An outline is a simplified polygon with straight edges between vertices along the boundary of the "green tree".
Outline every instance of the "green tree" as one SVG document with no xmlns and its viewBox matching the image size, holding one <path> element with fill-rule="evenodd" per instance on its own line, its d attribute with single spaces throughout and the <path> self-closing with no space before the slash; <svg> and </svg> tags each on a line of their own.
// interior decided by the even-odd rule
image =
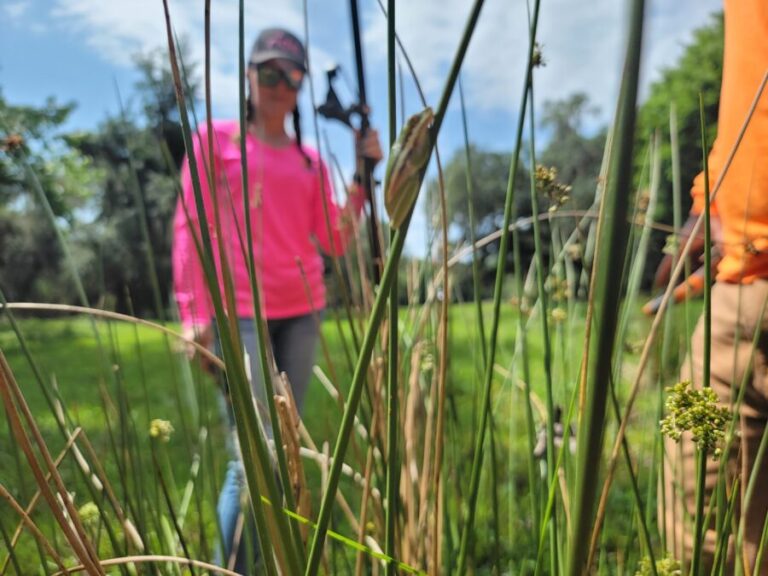
<svg viewBox="0 0 768 576">
<path fill-rule="evenodd" d="M 590 105 L 586 94 L 575 94 L 564 100 L 545 103 L 539 124 L 546 137 L 546 145 L 537 154 L 537 164 L 557 169 L 557 182 L 571 187 L 567 208 L 588 208 L 593 200 L 605 144 L 605 129 L 601 128 L 592 135 L 585 134 L 586 117 L 598 111 Z M 484 151 L 471 144 L 469 152 L 472 179 L 475 222 L 474 235 L 478 239 L 498 231 L 503 224 L 503 209 L 509 174 L 510 154 Z M 451 228 L 451 238 L 458 244 L 468 244 L 470 238 L 468 204 L 466 151 L 460 149 L 445 166 L 444 177 Z M 529 159 L 522 158 L 514 192 L 516 216 L 520 221 L 521 242 L 523 265 L 527 267 L 533 252 L 532 226 L 525 219 L 531 215 Z M 480 249 L 481 272 L 485 279 L 491 279 L 495 269 L 499 243 L 493 242 Z M 455 276 L 463 294 L 471 294 L 471 273 L 468 267 L 458 267 Z M 545 252 L 549 250 L 549 226 L 545 221 L 542 226 Z M 539 201 L 540 211 L 545 213 L 550 206 L 550 198 L 542 194 Z M 435 195 L 438 182 L 432 181 L 429 186 L 430 195 Z M 513 257 L 510 253 L 508 265 L 511 269 Z M 482 282 L 489 287 L 493 283 Z"/>
<path fill-rule="evenodd" d="M 184 154 L 184 148 L 174 90 L 166 54 L 160 50 L 135 57 L 141 76 L 135 87 L 139 111 L 125 110 L 120 116 L 107 119 L 95 133 L 71 136 L 70 143 L 93 160 L 105 175 L 95 209 L 97 214 L 90 240 L 92 250 L 99 255 L 100 267 L 91 271 L 99 275 L 91 281 L 103 284 L 104 294 L 110 298 L 118 310 L 128 310 L 128 293 L 135 313 L 142 315 L 156 315 L 167 307 L 171 282 L 171 223 L 178 187 L 178 169 Z M 153 291 L 153 275 L 160 290 L 160 310 L 158 310 Z M 197 90 L 199 84 L 189 75 L 188 90 Z M 145 241 L 145 225 L 149 236 L 149 245 Z M 187 99 L 194 101 L 194 92 Z"/>
<path fill-rule="evenodd" d="M 472 177 L 472 189 L 476 239 L 481 238 L 499 229 L 503 222 L 503 211 L 508 179 L 510 162 L 510 153 L 484 151 L 471 143 L 469 153 L 469 159 Z M 447 198 L 448 217 L 452 228 L 452 236 L 463 243 L 469 240 L 469 226 L 466 152 L 462 148 L 451 157 L 444 170 L 444 180 Z M 528 189 L 528 171 L 522 166 L 517 174 L 515 195 L 518 214 L 530 214 L 530 204 L 525 195 Z M 429 184 L 430 197 L 437 192 L 438 181 L 434 181 Z"/>
<path fill-rule="evenodd" d="M 163 156 L 160 143 L 151 129 L 139 127 L 136 122 L 128 119 L 112 118 L 103 123 L 96 133 L 74 136 L 70 140 L 102 170 L 104 178 L 95 206 L 95 220 L 86 239 L 100 264 L 89 271 L 94 275 L 88 278 L 89 283 L 102 286 L 103 295 L 109 298 L 117 310 L 126 311 L 129 305 L 126 298 L 129 292 L 136 313 L 142 315 L 159 313 L 155 306 L 150 274 L 154 274 L 161 289 L 161 306 L 167 305 L 170 277 L 171 221 L 176 194 L 176 177 Z M 143 228 L 146 224 L 150 241 L 146 246 Z M 149 250 L 154 263 L 154 270 L 149 269 Z"/>
<path fill-rule="evenodd" d="M 100 181 L 100 175 L 87 158 L 69 146 L 62 133 L 62 127 L 74 107 L 72 103 L 61 105 L 49 98 L 42 107 L 12 105 L 0 94 L 0 285 L 9 300 L 76 302 L 77 298 L 70 272 L 64 264 L 60 247 L 53 227 L 36 192 L 38 185 L 49 203 L 64 237 L 76 241 L 79 214 L 87 211 Z M 71 251 L 80 263 L 88 262 L 88 255 L 76 247 Z"/>
<path fill-rule="evenodd" d="M 592 136 L 586 135 L 584 126 L 586 117 L 598 115 L 599 109 L 590 105 L 587 94 L 577 93 L 561 101 L 545 101 L 540 122 L 542 128 L 549 131 L 548 143 L 537 159 L 539 164 L 557 168 L 558 181 L 571 186 L 569 207 L 575 209 L 586 209 L 593 203 L 606 140 L 606 129 L 602 127 Z"/>
<path fill-rule="evenodd" d="M 477 241 L 499 230 L 503 224 L 503 215 L 511 155 L 507 153 L 486 151 L 470 144 L 469 152 L 470 172 L 472 176 L 472 204 L 474 212 L 474 236 Z M 465 149 L 459 149 L 449 160 L 443 170 L 448 216 L 450 241 L 456 246 L 468 245 L 471 239 L 470 222 L 468 207 L 469 195 L 467 184 L 467 155 Z M 522 161 L 516 179 L 515 202 L 517 217 L 530 216 L 529 183 L 528 171 Z M 499 244 L 498 240 L 479 248 L 478 253 L 484 285 L 492 287 L 492 279 L 497 262 Z M 471 269 L 464 266 L 457 266 L 455 276 L 455 286 L 468 298 L 472 293 Z M 439 184 L 436 179 L 428 184 L 426 205 L 429 219 L 439 211 L 435 208 Z M 513 259 L 511 252 L 507 262 L 511 268 Z"/>
<path fill-rule="evenodd" d="M 172 158 L 177 166 L 181 163 L 185 150 L 172 74 L 168 62 L 167 50 L 157 49 L 152 51 L 134 56 L 134 62 L 141 76 L 135 86 L 140 101 L 141 115 L 160 140 L 166 144 Z M 202 91 L 197 64 L 191 60 L 188 42 L 182 38 L 179 43 L 178 49 L 187 99 L 192 102 Z"/>
<path fill-rule="evenodd" d="M 83 206 L 92 195 L 93 190 L 90 185 L 85 185 L 90 168 L 88 161 L 69 146 L 63 134 L 62 127 L 75 107 L 74 103 L 60 104 L 50 97 L 41 108 L 8 104 L 0 91 L 0 204 L 14 203 L 20 209 L 26 209 L 30 203 L 35 203 L 30 174 L 34 175 L 40 183 L 56 216 L 73 223 L 75 211 Z"/>
<path fill-rule="evenodd" d="M 680 176 L 684 211 L 690 204 L 690 198 L 687 192 L 694 177 L 702 168 L 701 131 L 699 116 L 699 94 L 703 95 L 708 142 L 713 143 L 716 130 L 722 72 L 723 36 L 723 17 L 721 13 L 713 16 L 710 23 L 694 32 L 692 42 L 687 47 L 677 63 L 663 72 L 660 79 L 651 85 L 648 97 L 641 107 L 638 119 L 638 139 L 636 163 L 639 169 L 642 159 L 655 130 L 660 130 L 662 135 L 661 159 L 662 163 L 662 178 L 660 184 L 660 200 L 657 204 L 656 221 L 672 222 L 672 154 L 670 142 L 670 110 L 673 105 L 676 110 L 680 158 Z"/>
<path fill-rule="evenodd" d="M 699 95 L 702 94 L 708 142 L 713 143 L 716 133 L 722 71 L 724 29 L 723 14 L 712 15 L 710 23 L 694 32 L 692 40 L 676 63 L 663 71 L 659 80 L 651 85 L 648 97 L 639 110 L 635 164 L 636 168 L 636 182 L 648 182 L 648 173 L 643 174 L 642 169 L 649 143 L 658 129 L 661 137 L 660 157 L 661 161 L 661 177 L 659 185 L 657 206 L 654 218 L 656 222 L 671 224 L 673 220 L 673 182 L 672 151 L 670 129 L 670 111 L 674 108 L 677 121 L 678 147 L 680 162 L 680 185 L 683 216 L 687 213 L 691 203 L 689 191 L 693 179 L 702 169 L 701 129 Z M 650 252 L 643 282 L 646 286 L 651 284 L 654 271 L 663 255 L 662 250 L 666 240 L 665 234 L 658 233 L 652 238 L 653 246 Z"/>
</svg>

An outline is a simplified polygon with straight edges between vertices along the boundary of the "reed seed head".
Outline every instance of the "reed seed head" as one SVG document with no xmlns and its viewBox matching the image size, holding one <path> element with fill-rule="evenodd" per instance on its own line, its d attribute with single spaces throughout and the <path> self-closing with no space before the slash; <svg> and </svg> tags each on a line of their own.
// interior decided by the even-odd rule
<svg viewBox="0 0 768 576">
<path fill-rule="evenodd" d="M 100 518 L 100 511 L 97 505 L 93 502 L 88 502 L 79 508 L 78 515 L 83 525 L 88 529 L 95 527 L 98 523 Z"/>
<path fill-rule="evenodd" d="M 581 244 L 577 242 L 569 243 L 566 248 L 566 252 L 571 260 L 575 262 L 581 261 L 582 255 L 582 248 Z"/>
<path fill-rule="evenodd" d="M 165 443 L 169 442 L 171 434 L 175 431 L 169 420 L 153 419 L 150 424 L 150 429 L 149 433 L 151 438 L 155 438 Z"/>
<path fill-rule="evenodd" d="M 555 167 L 549 167 L 542 165 L 537 165 L 535 172 L 536 187 L 539 193 L 545 194 L 549 199 L 550 203 L 549 212 L 553 212 L 569 200 L 569 195 L 571 190 L 571 186 L 557 182 L 557 171 Z"/>
<path fill-rule="evenodd" d="M 656 562 L 656 574 L 659 576 L 682 576 L 682 570 L 679 562 L 673 558 L 669 557 L 666 557 Z M 641 561 L 638 569 L 635 574 L 635 576 L 652 576 L 654 573 L 652 569 L 650 558 L 644 557 Z"/>
<path fill-rule="evenodd" d="M 546 282 L 545 287 L 550 296 L 550 299 L 554 302 L 563 302 L 567 301 L 570 290 L 570 285 L 567 279 L 563 278 L 562 279 L 555 276 L 551 276 Z"/>
<path fill-rule="evenodd" d="M 662 250 L 664 254 L 674 256 L 677 252 L 679 244 L 677 235 L 671 234 L 666 237 L 664 246 Z"/>
<path fill-rule="evenodd" d="M 711 452 L 714 459 L 718 459 L 722 453 L 721 443 L 725 435 L 725 429 L 731 417 L 730 409 L 718 405 L 718 399 L 712 388 L 692 389 L 690 381 L 683 381 L 667 388 L 668 396 L 666 403 L 667 416 L 661 420 L 661 429 L 662 433 L 678 442 L 684 432 L 690 432 L 698 449 L 705 453 Z"/>
<path fill-rule="evenodd" d="M 567 313 L 564 309 L 560 308 L 555 308 L 550 312 L 553 322 L 558 323 L 558 324 L 564 322 L 567 318 Z"/>
</svg>

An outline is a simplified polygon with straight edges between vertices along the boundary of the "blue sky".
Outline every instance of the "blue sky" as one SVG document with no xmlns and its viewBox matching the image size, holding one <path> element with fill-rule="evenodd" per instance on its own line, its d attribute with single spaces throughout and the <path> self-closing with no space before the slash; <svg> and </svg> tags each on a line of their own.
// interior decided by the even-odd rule
<svg viewBox="0 0 768 576">
<path fill-rule="evenodd" d="M 2 0 L 0 7 L 0 87 L 9 103 L 39 105 L 49 96 L 78 103 L 67 128 L 90 129 L 118 109 L 116 86 L 128 101 L 135 78 L 132 55 L 166 45 L 161 0 Z M 577 91 L 584 91 L 601 110 L 594 123 L 607 124 L 617 95 L 625 30 L 625 3 L 618 0 L 543 0 L 539 35 L 547 65 L 536 73 L 537 102 L 564 98 Z M 486 0 L 463 70 L 463 76 L 472 140 L 487 149 L 503 150 L 512 148 L 516 111 L 519 105 L 526 48 L 526 3 L 522 0 Z M 407 0 L 397 3 L 397 29 L 425 88 L 430 105 L 436 105 L 471 3 L 467 0 Z M 694 29 L 708 23 L 710 13 L 721 9 L 722 0 L 648 0 L 642 85 L 644 93 L 663 67 L 673 65 Z M 310 47 L 317 102 L 325 94 L 324 68 L 339 62 L 350 80 L 355 78 L 347 0 L 308 0 Z M 235 116 L 237 99 L 237 0 L 212 2 L 212 69 L 214 116 Z M 363 21 L 369 98 L 373 111 L 373 121 L 386 135 L 386 23 L 375 0 L 359 0 Z M 303 36 L 302 2 L 295 0 L 246 0 L 246 32 L 248 45 L 259 29 L 272 25 L 287 27 Z M 193 57 L 202 63 L 203 0 L 169 0 L 176 31 L 191 40 Z M 443 156 L 448 157 L 462 143 L 458 99 L 454 100 L 440 137 Z M 323 123 L 321 127 L 345 165 L 351 165 L 351 138 L 341 130 Z M 408 114 L 421 108 L 408 81 L 406 104 Z M 313 125 L 305 111 L 304 130 L 310 143 L 315 140 Z M 309 89 L 302 94 L 303 110 L 310 110 Z M 411 249 L 424 238 L 416 229 Z M 342 98 L 351 95 L 342 87 Z"/>
</svg>

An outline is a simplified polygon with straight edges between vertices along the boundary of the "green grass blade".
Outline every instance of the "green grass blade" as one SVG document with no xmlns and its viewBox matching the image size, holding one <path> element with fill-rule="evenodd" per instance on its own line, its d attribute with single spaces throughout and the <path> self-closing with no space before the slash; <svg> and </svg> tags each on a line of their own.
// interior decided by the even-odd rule
<svg viewBox="0 0 768 576">
<path fill-rule="evenodd" d="M 387 449 L 386 492 L 387 503 L 385 521 L 385 540 L 384 553 L 391 557 L 395 557 L 397 548 L 396 535 L 396 526 L 400 499 L 399 490 L 400 463 L 398 442 L 399 420 L 398 355 L 399 337 L 399 319 L 398 278 L 395 272 L 389 297 L 389 327 L 387 399 Z M 397 107 L 396 93 L 397 87 L 395 53 L 395 0 L 388 0 L 387 21 L 387 61 L 389 146 L 393 145 L 397 138 Z M 386 566 L 386 576 L 396 576 L 396 563 L 388 562 Z"/>
<path fill-rule="evenodd" d="M 528 100 L 530 128 L 530 183 L 531 215 L 533 223 L 534 253 L 536 276 L 537 295 L 541 322 L 541 329 L 544 352 L 543 360 L 545 379 L 545 397 L 547 412 L 546 426 L 547 452 L 546 460 L 547 464 L 548 481 L 552 483 L 557 474 L 557 470 L 554 466 L 555 458 L 555 448 L 554 443 L 555 435 L 554 426 L 555 412 L 553 394 L 552 361 L 551 339 L 549 331 L 549 312 L 547 292 L 545 286 L 545 277 L 547 269 L 544 257 L 540 219 L 536 178 L 535 127 L 533 75 L 529 75 L 529 96 Z M 553 509 L 549 526 L 550 534 L 550 572 L 555 574 L 560 572 L 558 552 L 558 526 L 556 509 Z"/>
<path fill-rule="evenodd" d="M 483 450 L 493 374 L 497 342 L 503 281 L 508 247 L 509 227 L 511 220 L 515 180 L 516 178 L 529 92 L 528 87 L 533 67 L 533 56 L 538 20 L 540 1 L 536 0 L 532 20 L 523 101 L 521 105 L 516 136 L 516 145 L 511 161 L 510 174 L 506 194 L 502 233 L 494 289 L 493 318 L 490 333 L 489 351 L 485 371 L 481 421 L 476 435 L 469 495 L 468 510 L 461 541 L 457 570 L 460 575 L 466 570 L 469 542 L 473 529 L 476 504 L 479 488 Z"/>
<path fill-rule="evenodd" d="M 705 269 L 704 290 L 704 310 L 703 314 L 704 330 L 703 368 L 702 385 L 705 389 L 710 387 L 711 329 L 712 316 L 711 301 L 711 282 L 712 278 L 711 255 L 711 200 L 705 201 L 704 215 L 704 265 Z M 706 451 L 697 451 L 696 505 L 693 538 L 693 551 L 690 570 L 693 576 L 698 576 L 700 571 L 704 533 L 706 464 L 707 455 Z M 704 113 L 703 95 L 699 94 L 704 187 L 706 199 L 710 199 L 709 167 L 708 162 L 708 145 L 706 139 L 706 129 Z"/>
<path fill-rule="evenodd" d="M 350 437 L 355 414 L 359 404 L 368 367 L 388 296 L 404 244 L 413 209 L 412 209 L 393 239 L 389 255 L 374 306 L 369 317 L 368 325 L 353 377 L 342 422 L 334 451 L 333 462 L 328 480 L 328 486 L 323 498 L 317 524 L 317 530 L 311 544 L 306 573 L 309 576 L 316 574 L 319 568 L 320 557 L 327 532 L 333 500 L 337 489 L 344 457 Z M 465 54 L 484 0 L 476 0 L 467 24 L 444 89 L 442 97 L 435 116 L 432 132 L 430 155 L 435 143 Z M 422 171 L 420 182 L 425 177 Z"/>
</svg>

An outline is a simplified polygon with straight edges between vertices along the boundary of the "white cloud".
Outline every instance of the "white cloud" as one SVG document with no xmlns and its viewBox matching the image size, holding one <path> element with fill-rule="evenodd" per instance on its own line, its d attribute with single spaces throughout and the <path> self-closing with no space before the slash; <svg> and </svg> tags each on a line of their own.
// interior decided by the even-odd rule
<svg viewBox="0 0 768 576">
<path fill-rule="evenodd" d="M 586 92 L 593 103 L 601 107 L 604 119 L 611 113 L 616 97 L 623 56 L 626 22 L 624 4 L 613 0 L 594 0 L 587 5 L 575 0 L 546 0 L 541 3 L 538 38 L 543 47 L 546 66 L 536 71 L 536 92 L 538 101 L 563 98 L 577 91 Z M 465 86 L 472 106 L 487 111 L 499 110 L 514 112 L 519 107 L 528 39 L 528 16 L 525 2 L 510 2 L 506 0 L 487 0 L 464 63 Z M 440 88 L 453 57 L 468 14 L 469 4 L 466 0 L 412 0 L 398 4 L 396 16 L 398 32 L 426 88 L 434 92 Z M 645 44 L 644 78 L 649 82 L 656 78 L 660 67 L 673 64 L 693 29 L 707 23 L 709 13 L 722 8 L 721 0 L 685 0 L 672 5 L 664 0 L 652 0 L 647 9 Z M 386 57 L 386 21 L 372 10 L 369 14 L 366 38 L 370 53 L 381 66 Z"/>
<path fill-rule="evenodd" d="M 57 0 L 55 15 L 63 29 L 75 30 L 93 50 L 105 60 L 121 67 L 133 67 L 133 55 L 167 47 L 165 17 L 161 0 L 118 0 L 111 2 L 100 0 Z M 211 12 L 211 79 L 214 109 L 226 115 L 236 115 L 238 100 L 238 9 L 236 3 L 214 3 Z M 247 3 L 245 17 L 246 27 L 245 34 L 247 49 L 260 28 L 277 25 L 294 30 L 299 36 L 303 36 L 303 19 L 300 0 L 288 2 Z M 192 60 L 200 64 L 200 72 L 205 58 L 204 35 L 204 4 L 198 0 L 178 0 L 169 2 L 172 25 L 177 36 L 188 39 Z M 332 60 L 322 48 L 313 47 L 311 55 L 319 71 Z M 258 23 L 257 27 L 249 23 Z"/>
<path fill-rule="evenodd" d="M 8 18 L 12 21 L 16 21 L 20 19 L 27 11 L 30 5 L 30 0 L 21 0 L 19 1 L 6 3 L 3 7 L 3 10 Z"/>
<path fill-rule="evenodd" d="M 594 0 L 587 6 L 577 0 L 542 0 L 538 39 L 543 46 L 546 67 L 536 70 L 536 101 L 560 99 L 578 91 L 585 91 L 602 112 L 601 120 L 607 120 L 614 106 L 622 62 L 626 23 L 624 4 L 615 0 Z M 487 0 L 465 60 L 463 74 L 468 103 L 477 111 L 515 113 L 519 107 L 528 38 L 528 17 L 525 1 Z M 132 55 L 166 45 L 162 0 L 56 0 L 55 16 L 63 30 L 75 31 L 101 58 L 123 67 L 132 67 Z M 467 0 L 411 0 L 397 4 L 397 30 L 433 103 L 437 100 L 471 6 Z M 676 4 L 664 0 L 652 0 L 648 3 L 645 36 L 644 87 L 657 77 L 659 68 L 673 64 L 694 29 L 708 22 L 708 15 L 721 7 L 721 0 L 682 0 Z M 215 110 L 233 116 L 237 105 L 238 20 L 237 3 L 212 3 L 211 60 Z M 310 13 L 312 62 L 318 93 L 325 84 L 319 73 L 341 53 L 350 58 L 348 14 L 344 8 L 324 2 Z M 303 36 L 302 1 L 247 2 L 246 35 L 249 43 L 259 29 L 271 25 L 285 26 Z M 192 59 L 204 62 L 203 30 L 204 18 L 202 0 L 175 0 L 169 5 L 176 34 L 191 39 Z M 386 56 L 386 23 L 377 6 L 368 4 L 364 20 L 368 75 L 383 74 Z M 5 6 L 5 11 L 22 13 L 28 4 L 19 2 Z"/>
</svg>

